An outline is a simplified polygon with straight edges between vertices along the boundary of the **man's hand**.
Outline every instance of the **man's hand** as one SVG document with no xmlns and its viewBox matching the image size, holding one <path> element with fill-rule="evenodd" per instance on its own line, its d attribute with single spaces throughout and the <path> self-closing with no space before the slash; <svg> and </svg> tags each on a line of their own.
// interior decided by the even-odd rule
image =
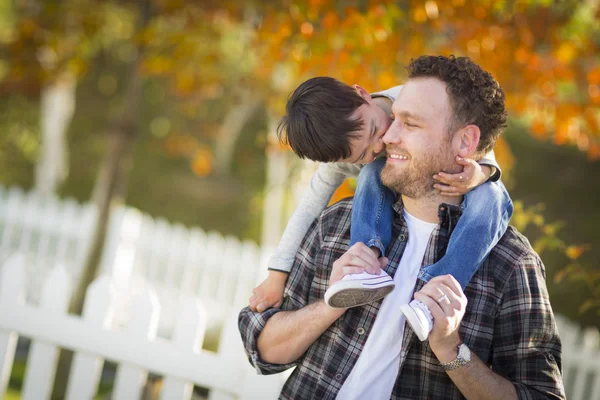
<svg viewBox="0 0 600 400">
<path fill-rule="evenodd" d="M 346 253 L 333 263 L 329 284 L 330 286 L 339 281 L 346 275 L 367 272 L 371 274 L 379 275 L 381 271 L 381 268 L 387 265 L 388 261 L 386 257 L 377 258 L 374 252 L 368 247 L 364 243 L 358 242 L 348 249 Z"/>
<path fill-rule="evenodd" d="M 467 303 L 467 299 L 455 278 L 450 275 L 445 275 L 431 279 L 419 292 L 415 293 L 415 299 L 419 300 L 425 304 L 429 309 L 434 319 L 434 324 L 429 336 L 430 347 L 440 362 L 444 363 L 449 362 L 455 359 L 457 355 L 457 349 L 461 342 L 459 334 L 459 328 L 465 313 Z"/>
<path fill-rule="evenodd" d="M 459 157 L 457 155 L 456 162 L 463 166 L 463 171 L 455 174 L 449 174 L 444 172 L 440 172 L 432 176 L 439 183 L 433 184 L 434 188 L 438 189 L 441 195 L 454 197 L 461 196 L 478 186 L 486 182 L 490 177 L 492 172 L 490 167 L 485 165 L 483 166 L 471 159 Z"/>
</svg>

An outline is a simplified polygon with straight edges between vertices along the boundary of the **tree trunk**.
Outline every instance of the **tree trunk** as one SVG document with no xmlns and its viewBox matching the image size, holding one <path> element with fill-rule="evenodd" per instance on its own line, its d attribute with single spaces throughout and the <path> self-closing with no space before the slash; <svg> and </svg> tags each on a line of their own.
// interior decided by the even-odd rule
<svg viewBox="0 0 600 400">
<path fill-rule="evenodd" d="M 68 149 L 66 141 L 66 134 L 74 112 L 75 102 L 76 78 L 67 71 L 52 84 L 42 88 L 41 99 L 41 128 L 42 144 L 41 153 L 36 166 L 35 189 L 42 194 L 53 194 L 64 181 L 68 173 Z"/>
<path fill-rule="evenodd" d="M 242 99 L 240 104 L 230 109 L 226 116 L 220 132 L 216 139 L 215 154 L 215 171 L 217 175 L 224 176 L 230 173 L 235 146 L 248 120 L 252 117 L 261 104 L 248 92 L 242 93 Z"/>
<path fill-rule="evenodd" d="M 92 237 L 89 253 L 69 305 L 69 314 L 81 315 L 84 303 L 86 290 L 95 278 L 97 274 L 111 213 L 115 205 L 124 201 L 127 181 L 133 162 L 133 150 L 137 133 L 137 120 L 141 91 L 142 79 L 139 73 L 139 67 L 144 54 L 144 48 L 139 46 L 136 61 L 132 63 L 130 73 L 129 82 L 120 112 L 114 120 L 108 132 L 109 142 L 93 194 L 93 199 L 98 211 L 98 218 Z M 63 349 L 60 353 L 54 385 L 52 399 L 63 399 L 65 396 L 73 352 Z M 141 6 L 140 30 L 146 26 L 150 18 L 150 0 L 146 0 Z"/>
<path fill-rule="evenodd" d="M 267 151 L 267 165 L 266 190 L 263 208 L 263 214 L 261 244 L 262 246 L 273 247 L 277 245 L 282 233 L 285 197 L 285 183 L 289 176 L 286 152 L 279 148 L 278 141 L 275 133 L 277 122 L 272 116 L 268 116 L 269 136 Z"/>
</svg>

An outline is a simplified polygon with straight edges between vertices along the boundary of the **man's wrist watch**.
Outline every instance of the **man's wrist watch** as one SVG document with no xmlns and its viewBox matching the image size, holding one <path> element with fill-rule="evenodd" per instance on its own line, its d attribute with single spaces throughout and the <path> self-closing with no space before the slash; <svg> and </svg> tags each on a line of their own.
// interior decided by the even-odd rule
<svg viewBox="0 0 600 400">
<path fill-rule="evenodd" d="M 462 344 L 458 346 L 458 355 L 456 359 L 450 362 L 446 363 L 441 363 L 442 368 L 446 371 L 453 370 L 461 366 L 466 364 L 471 361 L 471 353 L 469 349 L 466 344 L 462 343 Z"/>
</svg>

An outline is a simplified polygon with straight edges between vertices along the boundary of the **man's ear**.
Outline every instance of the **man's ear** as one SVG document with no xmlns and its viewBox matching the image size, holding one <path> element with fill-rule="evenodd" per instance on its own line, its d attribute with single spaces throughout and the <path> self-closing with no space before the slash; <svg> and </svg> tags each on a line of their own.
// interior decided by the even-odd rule
<svg viewBox="0 0 600 400">
<path fill-rule="evenodd" d="M 458 155 L 464 158 L 467 157 L 472 158 L 476 155 L 481 133 L 479 127 L 473 124 L 470 124 L 465 127 L 459 131 L 459 138 L 460 142 L 459 144 Z"/>
<path fill-rule="evenodd" d="M 356 92 L 370 104 L 372 99 L 370 93 L 365 89 L 359 85 L 357 84 L 353 85 L 353 87 Z"/>
</svg>

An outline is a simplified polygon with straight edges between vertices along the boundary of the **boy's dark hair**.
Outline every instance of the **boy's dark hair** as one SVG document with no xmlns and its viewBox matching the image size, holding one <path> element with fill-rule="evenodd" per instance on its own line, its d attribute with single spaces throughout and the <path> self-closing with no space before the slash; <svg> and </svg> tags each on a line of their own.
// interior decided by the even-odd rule
<svg viewBox="0 0 600 400">
<path fill-rule="evenodd" d="M 479 127 L 481 134 L 477 151 L 482 155 L 490 151 L 494 146 L 496 140 L 506 125 L 507 115 L 505 108 L 505 96 L 503 90 L 490 73 L 484 70 L 467 57 L 423 56 L 412 60 L 408 67 L 409 79 L 424 77 L 432 77 L 437 78 L 446 84 L 454 117 L 448 123 L 448 132 L 452 133 L 469 124 L 473 124 Z"/>
<path fill-rule="evenodd" d="M 336 161 L 349 157 L 351 153 L 351 138 L 358 136 L 357 132 L 362 128 L 362 121 L 352 117 L 353 113 L 366 102 L 353 88 L 331 77 L 316 77 L 303 82 L 290 96 L 286 105 L 286 114 L 278 125 L 277 132 L 280 142 L 288 144 L 299 157 L 324 162 Z"/>
</svg>

